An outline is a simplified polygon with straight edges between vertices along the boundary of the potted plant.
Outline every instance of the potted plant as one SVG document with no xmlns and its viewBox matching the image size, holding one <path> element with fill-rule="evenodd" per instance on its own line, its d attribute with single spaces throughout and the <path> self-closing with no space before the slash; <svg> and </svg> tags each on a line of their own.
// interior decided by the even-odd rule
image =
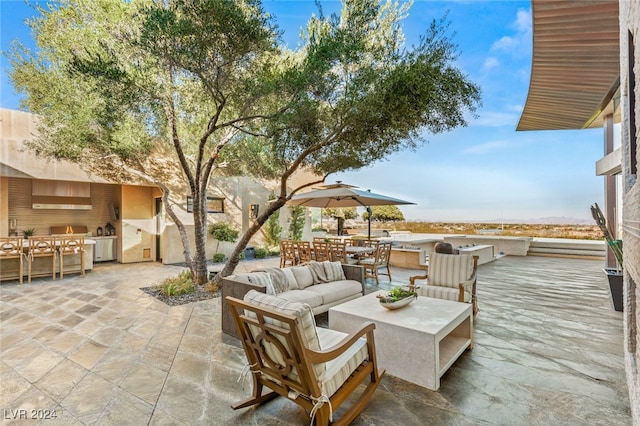
<svg viewBox="0 0 640 426">
<path fill-rule="evenodd" d="M 35 229 L 33 228 L 29 228 L 31 229 L 27 229 L 23 230 L 23 235 L 26 239 L 27 238 L 34 235 Z"/>
<path fill-rule="evenodd" d="M 606 220 L 596 202 L 591 208 L 592 216 L 602 231 L 605 239 L 608 245 L 611 249 L 616 259 L 617 268 L 603 268 L 607 277 L 614 309 L 617 311 L 623 311 L 623 257 L 622 240 L 613 238 L 606 223 Z"/>
</svg>

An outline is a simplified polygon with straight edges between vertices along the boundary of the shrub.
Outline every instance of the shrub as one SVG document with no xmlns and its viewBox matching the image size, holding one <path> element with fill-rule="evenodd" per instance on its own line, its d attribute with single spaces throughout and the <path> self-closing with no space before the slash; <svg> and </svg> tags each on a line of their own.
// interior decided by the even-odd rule
<svg viewBox="0 0 640 426">
<path fill-rule="evenodd" d="M 177 277 L 169 278 L 165 279 L 159 286 L 161 293 L 166 296 L 178 296 L 190 293 L 195 290 L 195 286 L 192 280 L 190 270 L 185 270 L 180 273 Z"/>
<path fill-rule="evenodd" d="M 225 261 L 226 255 L 223 253 L 215 253 L 212 259 L 214 263 L 220 263 Z"/>
<path fill-rule="evenodd" d="M 255 249 L 255 257 L 258 259 L 263 259 L 268 255 L 268 251 L 266 248 L 262 247 L 259 247 Z"/>
<path fill-rule="evenodd" d="M 234 242 L 238 239 L 239 231 L 231 224 L 227 222 L 218 222 L 211 224 L 208 228 L 208 233 L 217 241 L 216 250 L 217 253 L 220 241 L 227 242 Z"/>
</svg>

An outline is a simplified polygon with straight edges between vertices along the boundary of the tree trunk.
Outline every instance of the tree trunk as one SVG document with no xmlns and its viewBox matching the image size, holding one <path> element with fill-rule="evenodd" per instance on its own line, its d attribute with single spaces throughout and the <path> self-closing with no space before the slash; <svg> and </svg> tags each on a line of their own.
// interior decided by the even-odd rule
<svg viewBox="0 0 640 426">
<path fill-rule="evenodd" d="M 215 283 L 219 283 L 223 277 L 230 275 L 233 273 L 239 262 L 241 254 L 251 239 L 261 228 L 267 221 L 271 215 L 284 206 L 287 200 L 284 198 L 278 198 L 270 203 L 268 208 L 261 214 L 254 221 L 238 242 L 225 265 L 223 269 L 214 279 Z"/>
</svg>

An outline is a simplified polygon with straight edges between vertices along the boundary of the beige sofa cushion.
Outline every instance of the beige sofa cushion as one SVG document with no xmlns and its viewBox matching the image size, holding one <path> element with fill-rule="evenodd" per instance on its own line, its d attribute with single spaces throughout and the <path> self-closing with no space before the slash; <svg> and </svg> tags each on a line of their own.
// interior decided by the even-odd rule
<svg viewBox="0 0 640 426">
<path fill-rule="evenodd" d="M 297 289 L 291 290 L 278 294 L 277 296 L 286 300 L 293 302 L 308 303 L 312 309 L 313 308 L 323 305 L 323 298 L 320 294 L 308 290 L 314 286 L 312 286 L 302 290 Z"/>
<path fill-rule="evenodd" d="M 307 287 L 306 291 L 314 293 L 322 297 L 322 304 L 328 304 L 357 294 L 361 294 L 362 290 L 362 286 L 358 281 L 352 280 L 342 280 Z"/>
</svg>

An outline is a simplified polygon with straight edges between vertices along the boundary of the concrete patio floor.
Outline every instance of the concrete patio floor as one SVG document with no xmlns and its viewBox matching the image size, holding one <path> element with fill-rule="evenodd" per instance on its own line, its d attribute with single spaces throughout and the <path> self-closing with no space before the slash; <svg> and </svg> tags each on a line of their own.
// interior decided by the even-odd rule
<svg viewBox="0 0 640 426">
<path fill-rule="evenodd" d="M 228 406 L 250 394 L 250 380 L 238 381 L 246 360 L 237 340 L 221 333 L 219 298 L 174 307 L 170 307 L 139 290 L 174 274 L 182 268 L 151 263 L 122 265 L 113 263 L 99 264 L 84 278 L 73 274 L 62 280 L 37 279 L 29 285 L 7 282 L 0 284 L 0 404 L 2 424 L 91 425 L 283 425 L 309 424 L 307 415 L 296 405 L 281 398 L 258 407 L 235 411 Z M 515 257 L 507 256 L 479 267 L 478 292 L 480 312 L 475 321 L 474 350 L 465 352 L 443 377 L 440 390 L 431 391 L 387 375 L 355 425 L 626 425 L 632 424 L 624 370 L 622 313 L 612 310 L 600 261 L 541 257 Z M 405 284 L 416 271 L 392 269 L 395 284 Z M 255 269 L 278 260 L 242 262 L 238 271 Z M 31 420 L 32 415 L 45 416 L 55 412 L 56 418 L 38 421 Z M 380 287 L 389 286 L 384 276 Z"/>
</svg>

